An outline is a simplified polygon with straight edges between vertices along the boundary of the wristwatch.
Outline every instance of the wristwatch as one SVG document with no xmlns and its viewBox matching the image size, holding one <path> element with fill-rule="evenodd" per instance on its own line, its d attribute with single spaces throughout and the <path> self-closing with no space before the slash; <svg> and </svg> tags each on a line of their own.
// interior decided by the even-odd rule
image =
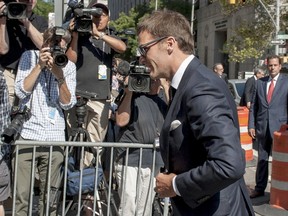
<svg viewBox="0 0 288 216">
<path fill-rule="evenodd" d="M 101 40 L 103 40 L 103 38 L 106 34 L 103 32 L 101 32 L 99 38 Z"/>
<path fill-rule="evenodd" d="M 57 79 L 58 85 L 60 86 L 65 82 L 65 78 L 59 78 L 61 79 Z"/>
</svg>

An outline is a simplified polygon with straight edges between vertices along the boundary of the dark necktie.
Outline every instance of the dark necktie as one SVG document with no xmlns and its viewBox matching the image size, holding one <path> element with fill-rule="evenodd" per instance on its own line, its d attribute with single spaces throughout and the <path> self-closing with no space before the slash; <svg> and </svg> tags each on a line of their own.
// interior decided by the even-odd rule
<svg viewBox="0 0 288 216">
<path fill-rule="evenodd" d="M 171 86 L 170 85 L 169 92 L 169 106 L 170 106 L 175 95 L 176 91 L 176 89 Z"/>
<path fill-rule="evenodd" d="M 272 78 L 268 91 L 267 97 L 267 101 L 269 104 L 272 98 L 272 96 L 274 89 L 274 81 Z"/>
</svg>

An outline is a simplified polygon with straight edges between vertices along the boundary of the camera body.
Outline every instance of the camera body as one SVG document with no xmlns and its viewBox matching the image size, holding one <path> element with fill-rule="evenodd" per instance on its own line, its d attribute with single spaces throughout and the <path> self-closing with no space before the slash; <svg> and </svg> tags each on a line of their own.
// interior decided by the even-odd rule
<svg viewBox="0 0 288 216">
<path fill-rule="evenodd" d="M 26 3 L 16 2 L 9 2 L 6 6 L 5 10 L 3 11 L 3 15 L 10 19 L 22 19 L 27 18 L 26 11 L 27 6 Z"/>
<path fill-rule="evenodd" d="M 55 64 L 59 67 L 64 67 L 66 66 L 68 62 L 68 58 L 63 50 L 59 45 L 60 41 L 61 43 L 62 36 L 64 36 L 66 31 L 62 28 L 61 27 L 57 27 L 53 36 L 54 39 L 53 44 L 54 44 L 53 47 L 50 48 L 50 51 L 54 60 Z"/>
<path fill-rule="evenodd" d="M 11 111 L 10 116 L 12 120 L 10 124 L 4 131 L 1 136 L 1 140 L 5 143 L 11 144 L 10 143 L 15 141 L 18 137 L 23 127 L 24 122 L 29 120 L 32 114 L 31 115 L 31 110 L 26 106 L 13 106 Z"/>
<path fill-rule="evenodd" d="M 75 30 L 79 32 L 90 32 L 92 29 L 92 20 L 91 16 L 99 17 L 101 16 L 103 12 L 102 8 L 84 8 L 84 6 L 82 3 L 78 3 L 76 4 L 70 4 L 69 6 L 72 10 L 73 14 L 75 18 Z"/>
<path fill-rule="evenodd" d="M 142 92 L 150 92 L 151 79 L 149 73 L 150 75 L 150 70 L 144 65 L 139 64 L 138 61 L 137 61 L 130 63 L 130 69 L 128 83 L 128 87 L 129 91 Z"/>
<path fill-rule="evenodd" d="M 130 64 L 126 61 L 122 61 L 118 64 L 117 71 L 120 75 L 125 76 L 123 77 L 129 76 L 128 83 L 128 87 L 129 91 L 142 92 L 150 92 L 151 79 L 150 76 L 150 69 L 144 65 L 139 64 L 138 58 L 137 60 L 130 63 Z"/>
</svg>

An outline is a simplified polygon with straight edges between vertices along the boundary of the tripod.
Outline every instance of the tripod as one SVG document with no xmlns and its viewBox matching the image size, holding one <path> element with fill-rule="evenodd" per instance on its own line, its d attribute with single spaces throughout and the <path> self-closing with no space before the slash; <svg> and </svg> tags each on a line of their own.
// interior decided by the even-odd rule
<svg viewBox="0 0 288 216">
<path fill-rule="evenodd" d="M 87 113 L 87 109 L 86 105 L 88 100 L 86 97 L 81 96 L 77 96 L 76 111 L 77 124 L 77 128 L 71 128 L 71 134 L 68 140 L 74 142 L 91 142 L 90 136 L 88 132 L 84 127 L 84 123 Z M 81 205 L 82 200 L 80 195 L 78 198 L 78 203 L 74 203 L 74 198 L 70 201 L 66 207 L 65 216 L 69 210 L 76 208 L 79 216 L 80 211 L 84 206 L 91 211 L 95 211 L 96 215 L 104 215 L 105 208 L 102 208 L 102 206 L 105 207 L 106 205 L 104 201 L 107 200 L 107 191 L 105 191 L 108 185 L 104 176 L 100 182 L 100 188 L 93 199 L 96 199 L 96 203 L 95 210 L 88 205 L 91 204 L 92 200 L 84 200 Z M 84 155 L 84 151 L 92 153 L 94 157 L 91 163 L 93 164 L 100 163 L 95 156 L 100 154 L 97 154 L 95 149 L 90 147 L 83 151 L 83 147 L 73 147 L 68 151 L 71 153 L 73 149 L 74 156 L 76 160 L 76 167 L 83 167 L 83 163 Z M 112 199 L 112 206 L 117 209 L 115 203 Z M 97 213 L 96 211 L 97 208 Z"/>
<path fill-rule="evenodd" d="M 88 99 L 81 96 L 78 96 L 77 98 L 76 109 L 76 113 L 77 121 L 76 119 L 77 124 L 77 128 L 72 128 L 71 135 L 70 135 L 68 140 L 71 141 L 78 141 L 82 142 L 86 141 L 91 142 L 91 139 L 87 130 L 83 127 L 84 123 L 84 120 L 87 113 L 87 109 L 86 106 Z"/>
</svg>

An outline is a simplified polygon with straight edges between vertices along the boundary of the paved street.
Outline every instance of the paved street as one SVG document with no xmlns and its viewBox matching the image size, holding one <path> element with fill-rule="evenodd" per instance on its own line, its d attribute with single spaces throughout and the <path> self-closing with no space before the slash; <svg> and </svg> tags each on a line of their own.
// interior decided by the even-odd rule
<svg viewBox="0 0 288 216">
<path fill-rule="evenodd" d="M 253 206 L 255 213 L 256 216 L 288 216 L 288 211 L 272 207 L 269 203 L 270 198 L 270 194 L 271 178 L 269 178 L 269 183 L 267 187 L 265 192 L 265 196 L 253 199 L 252 200 Z M 251 161 L 247 162 L 246 167 L 246 173 L 244 177 L 246 182 L 246 185 L 251 188 L 254 189 L 255 183 L 256 163 L 257 159 L 257 153 L 258 152 L 254 151 L 254 156 L 253 161 Z M 272 160 L 271 158 L 270 163 L 269 171 L 271 174 L 271 166 Z"/>
</svg>

